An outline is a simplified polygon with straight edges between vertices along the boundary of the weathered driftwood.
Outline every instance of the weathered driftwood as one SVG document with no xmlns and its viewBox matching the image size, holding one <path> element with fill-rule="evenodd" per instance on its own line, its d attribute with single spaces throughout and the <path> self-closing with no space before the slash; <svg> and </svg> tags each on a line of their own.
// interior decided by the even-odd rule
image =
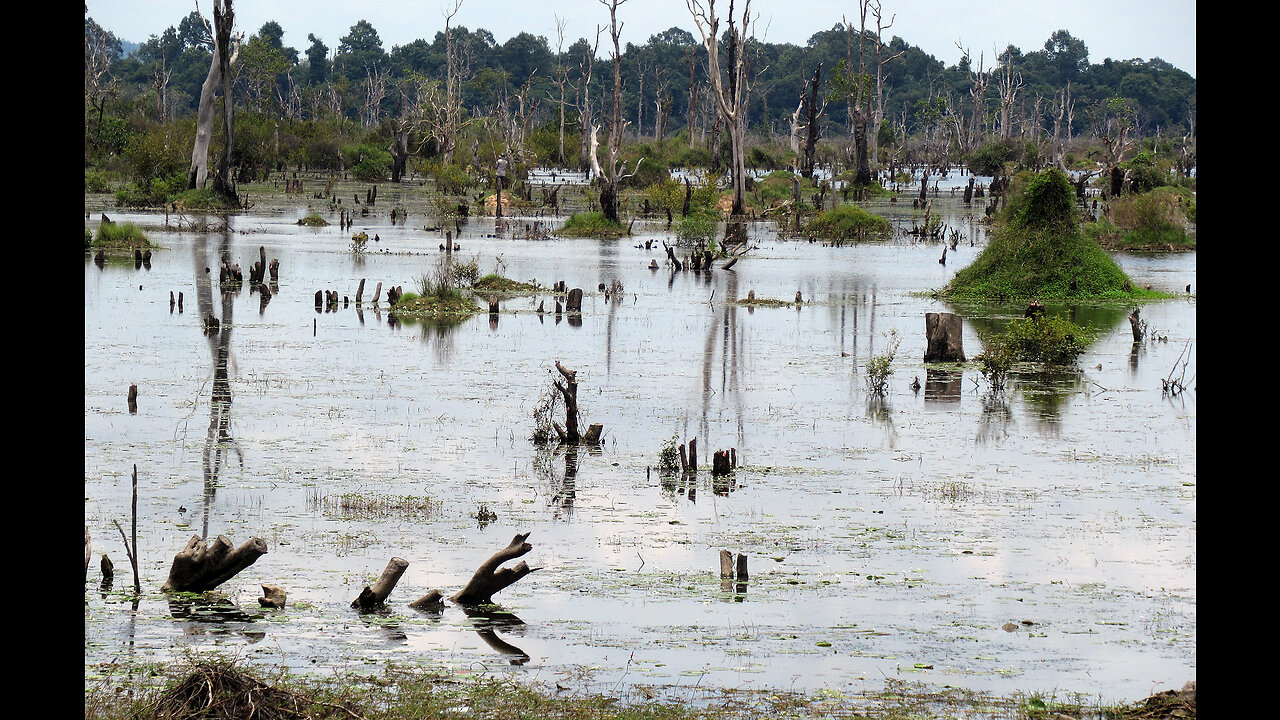
<svg viewBox="0 0 1280 720">
<path fill-rule="evenodd" d="M 697 475 L 697 467 L 698 463 L 697 458 L 697 442 L 696 438 L 691 438 L 688 443 L 688 460 L 690 473 Z"/>
<path fill-rule="evenodd" d="M 962 325 L 960 317 L 953 313 L 926 313 L 926 322 L 927 349 L 923 362 L 965 362 L 962 337 Z"/>
<path fill-rule="evenodd" d="M 493 595 L 518 581 L 534 570 L 523 561 L 514 567 L 501 568 L 502 563 L 522 556 L 530 552 L 534 547 L 526 541 L 530 533 L 516 534 L 510 544 L 493 555 L 478 568 L 466 586 L 449 599 L 460 605 L 479 605 L 491 603 Z"/>
<path fill-rule="evenodd" d="M 226 535 L 219 535 L 213 543 L 208 546 L 198 535 L 192 537 L 183 550 L 175 556 L 168 579 L 162 587 L 163 592 L 202 592 L 214 589 L 254 563 L 258 558 L 267 553 L 267 543 L 260 538 L 254 537 L 236 549 Z"/>
<path fill-rule="evenodd" d="M 357 599 L 352 602 L 351 607 L 365 610 L 372 609 L 384 603 L 409 565 L 408 561 L 394 556 L 389 562 L 378 581 L 372 586 L 366 586 Z"/>
<path fill-rule="evenodd" d="M 283 608 L 286 602 L 287 594 L 283 588 L 277 585 L 267 584 L 261 584 L 264 596 L 258 599 L 260 606 L 268 608 Z"/>
<path fill-rule="evenodd" d="M 1134 343 L 1141 343 L 1144 338 L 1144 334 L 1140 317 L 1140 309 L 1135 308 L 1128 318 L 1131 328 L 1132 335 Z"/>
</svg>

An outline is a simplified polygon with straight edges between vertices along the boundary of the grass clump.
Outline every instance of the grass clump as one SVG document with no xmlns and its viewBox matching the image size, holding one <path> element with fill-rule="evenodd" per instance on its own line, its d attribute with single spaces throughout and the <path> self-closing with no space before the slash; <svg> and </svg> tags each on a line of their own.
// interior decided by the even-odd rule
<svg viewBox="0 0 1280 720">
<path fill-rule="evenodd" d="M 585 212 L 571 215 L 560 230 L 561 235 L 569 237 L 582 237 L 615 238 L 626 234 L 626 228 L 619 223 L 607 219 L 602 212 Z"/>
<path fill-rule="evenodd" d="M 941 294 L 952 298 L 997 301 L 1031 299 L 1075 300 L 1094 299 L 1130 299 L 1158 294 L 1135 290 L 1126 275 L 1099 244 L 1079 229 L 1074 192 L 1065 174 L 1054 168 L 1034 176 L 1011 202 L 986 248 L 973 263 L 958 272 Z"/>
<path fill-rule="evenodd" d="M 143 249 L 156 247 L 137 226 L 131 223 L 104 223 L 99 228 L 96 238 L 92 242 L 92 247 L 99 247 L 109 250 L 122 250 Z"/>
<path fill-rule="evenodd" d="M 297 225 L 311 227 L 324 227 L 329 225 L 329 222 L 318 214 L 312 213 L 297 221 Z"/>
<path fill-rule="evenodd" d="M 832 210 L 821 212 L 804 226 L 804 232 L 808 237 L 835 240 L 853 240 L 887 236 L 892 230 L 892 226 L 886 219 L 868 212 L 855 205 L 845 203 Z"/>
</svg>

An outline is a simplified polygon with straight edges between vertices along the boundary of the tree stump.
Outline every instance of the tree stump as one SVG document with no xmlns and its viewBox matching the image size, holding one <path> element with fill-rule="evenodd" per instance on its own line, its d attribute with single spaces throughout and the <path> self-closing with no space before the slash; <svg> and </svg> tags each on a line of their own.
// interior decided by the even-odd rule
<svg viewBox="0 0 1280 720">
<path fill-rule="evenodd" d="M 926 322 L 927 347 L 923 362 L 966 362 L 963 350 L 962 327 L 961 317 L 953 313 L 926 313 Z"/>
<path fill-rule="evenodd" d="M 372 586 L 366 586 L 357 599 L 352 602 L 351 607 L 363 610 L 371 610 L 384 603 L 409 565 L 407 561 L 398 557 L 393 557 L 388 563 L 379 580 Z"/>
<path fill-rule="evenodd" d="M 361 278 L 357 289 L 356 296 L 356 301 L 357 305 L 361 304 L 366 280 L 365 278 Z"/>
<path fill-rule="evenodd" d="M 560 392 L 564 401 L 566 410 L 566 424 L 562 439 L 566 443 L 577 445 L 581 440 L 578 429 L 578 409 L 576 399 L 578 384 L 576 380 L 576 372 L 566 368 L 557 360 L 555 366 L 566 381 L 563 385 L 557 381 L 553 381 L 554 385 Z"/>
<path fill-rule="evenodd" d="M 598 445 L 603 431 L 603 425 L 599 422 L 590 424 L 586 433 L 583 437 L 583 442 L 588 445 L 593 446 Z"/>
<path fill-rule="evenodd" d="M 410 607 L 417 610 L 433 610 L 443 608 L 444 600 L 442 593 L 438 590 L 433 589 L 427 594 L 409 604 Z"/>
<path fill-rule="evenodd" d="M 262 607 L 278 609 L 283 608 L 286 602 L 287 595 L 284 589 L 278 585 L 262 584 L 261 586 L 265 597 L 257 599 Z"/>
<path fill-rule="evenodd" d="M 137 414 L 137 400 L 138 392 L 136 384 L 131 384 L 128 394 L 128 406 L 130 414 Z"/>
<path fill-rule="evenodd" d="M 573 313 L 581 313 L 583 291 L 579 288 L 574 288 L 568 292 L 566 300 L 566 312 Z"/>
<path fill-rule="evenodd" d="M 515 535 L 509 545 L 494 554 L 480 566 L 466 586 L 449 599 L 460 605 L 480 605 L 492 603 L 492 596 L 523 578 L 533 570 L 523 561 L 511 568 L 499 568 L 503 563 L 529 553 L 534 547 L 526 541 L 530 533 Z"/>
<path fill-rule="evenodd" d="M 214 589 L 252 564 L 268 551 L 266 542 L 260 538 L 253 537 L 238 548 L 234 548 L 230 539 L 224 535 L 219 535 L 211 545 L 207 545 L 199 536 L 193 536 L 181 552 L 176 555 L 171 566 L 169 577 L 162 587 L 162 592 L 202 592 Z"/>
<path fill-rule="evenodd" d="M 723 578 L 732 578 L 734 574 L 733 559 L 732 553 L 728 550 L 722 550 L 719 552 L 720 568 L 720 576 Z"/>
</svg>

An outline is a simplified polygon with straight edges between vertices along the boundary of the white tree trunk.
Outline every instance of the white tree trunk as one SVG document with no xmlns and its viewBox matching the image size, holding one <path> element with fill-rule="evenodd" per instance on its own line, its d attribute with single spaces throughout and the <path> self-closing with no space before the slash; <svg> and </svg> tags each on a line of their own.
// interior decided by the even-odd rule
<svg viewBox="0 0 1280 720">
<path fill-rule="evenodd" d="M 196 135 L 191 158 L 191 164 L 188 175 L 188 188 L 206 188 L 208 173 L 208 151 L 212 135 L 215 105 L 214 99 L 221 82 L 220 59 L 216 41 L 210 67 L 207 77 L 202 86 L 197 117 Z"/>
</svg>

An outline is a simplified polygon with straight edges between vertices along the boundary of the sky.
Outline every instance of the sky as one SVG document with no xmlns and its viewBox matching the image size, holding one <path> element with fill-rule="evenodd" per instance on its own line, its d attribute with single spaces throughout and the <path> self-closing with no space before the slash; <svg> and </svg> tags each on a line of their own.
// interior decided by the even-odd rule
<svg viewBox="0 0 1280 720">
<path fill-rule="evenodd" d="M 956 0 L 882 0 L 884 21 L 895 18 L 885 40 L 897 35 L 951 66 L 963 55 L 956 43 L 990 58 L 1012 43 L 1024 52 L 1039 50 L 1054 31 L 1064 29 L 1087 44 L 1090 61 L 1160 58 L 1196 76 L 1196 4 L 1194 0 L 1005 0 L 993 3 Z M 236 27 L 252 36 L 266 21 L 275 20 L 285 29 L 284 44 L 304 52 L 310 44 L 306 36 L 313 32 L 333 51 L 357 20 L 368 20 L 378 32 L 386 51 L 421 38 L 430 41 L 444 26 L 444 10 L 453 8 L 454 0 L 385 0 L 368 4 L 355 0 L 236 0 Z M 609 24 L 608 9 L 596 0 L 463 0 L 452 25 L 490 30 L 500 44 L 521 31 L 546 37 L 553 52 L 557 46 L 556 16 L 565 20 L 565 48 L 581 37 L 594 38 L 596 26 Z M 856 23 L 857 0 L 751 0 L 756 37 L 769 42 L 803 45 L 814 32 L 830 29 L 845 17 Z M 176 24 L 196 7 L 196 0 L 89 0 L 89 16 L 124 41 L 140 43 Z M 698 36 L 685 0 L 628 0 L 618 8 L 622 43 L 645 44 L 650 36 L 676 25 Z M 201 0 L 200 9 L 208 18 L 212 13 L 212 0 Z M 718 10 L 723 13 L 727 0 L 719 0 Z"/>
</svg>

